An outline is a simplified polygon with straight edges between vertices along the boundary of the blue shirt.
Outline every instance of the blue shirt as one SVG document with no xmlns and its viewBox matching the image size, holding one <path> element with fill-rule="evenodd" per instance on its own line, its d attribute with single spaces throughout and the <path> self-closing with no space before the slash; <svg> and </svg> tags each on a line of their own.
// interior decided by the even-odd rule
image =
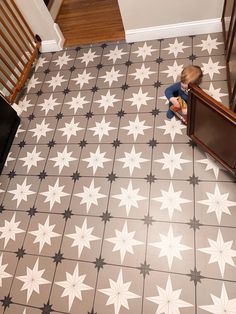
<svg viewBox="0 0 236 314">
<path fill-rule="evenodd" d="M 176 82 L 178 83 L 175 83 L 167 88 L 166 88 L 165 92 L 165 96 L 166 96 L 168 100 L 172 97 L 176 97 L 180 96 L 183 100 L 187 101 L 188 96 L 186 92 L 185 91 L 181 89 L 181 82 Z"/>
</svg>

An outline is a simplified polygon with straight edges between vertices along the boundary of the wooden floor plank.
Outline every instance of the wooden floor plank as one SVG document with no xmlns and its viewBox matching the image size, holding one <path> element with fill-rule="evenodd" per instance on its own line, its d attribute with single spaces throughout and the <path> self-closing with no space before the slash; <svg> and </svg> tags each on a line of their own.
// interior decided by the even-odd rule
<svg viewBox="0 0 236 314">
<path fill-rule="evenodd" d="M 101 42 L 123 40 L 125 36 L 124 30 L 121 17 L 117 0 L 64 0 L 56 20 L 66 40 L 65 46 L 73 46 L 85 44 L 92 44 Z"/>
</svg>

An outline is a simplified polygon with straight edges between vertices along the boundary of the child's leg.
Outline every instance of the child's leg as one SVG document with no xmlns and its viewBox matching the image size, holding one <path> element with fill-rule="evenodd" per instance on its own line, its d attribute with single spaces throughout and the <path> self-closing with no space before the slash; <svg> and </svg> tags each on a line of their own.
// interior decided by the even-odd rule
<svg viewBox="0 0 236 314">
<path fill-rule="evenodd" d="M 172 106 L 172 105 L 171 101 L 169 104 L 169 108 L 166 115 L 168 119 L 172 119 L 174 116 L 174 114 L 172 110 L 170 110 L 170 106 Z"/>
</svg>

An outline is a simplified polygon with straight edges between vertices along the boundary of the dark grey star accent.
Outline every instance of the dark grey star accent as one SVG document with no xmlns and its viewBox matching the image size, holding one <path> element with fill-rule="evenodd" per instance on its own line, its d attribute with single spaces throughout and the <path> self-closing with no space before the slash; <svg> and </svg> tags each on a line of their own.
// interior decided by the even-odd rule
<svg viewBox="0 0 236 314">
<path fill-rule="evenodd" d="M 91 312 L 88 312 L 88 314 L 96 314 L 98 313 L 93 311 L 95 310 L 92 308 Z"/>
<path fill-rule="evenodd" d="M 21 248 L 17 249 L 19 250 L 15 252 L 16 254 L 16 256 L 18 259 L 19 260 L 24 257 L 25 253 L 26 255 L 25 250 L 25 248 L 24 250 L 22 246 Z"/>
<path fill-rule="evenodd" d="M 96 66 L 98 68 L 96 69 L 101 69 L 103 66 L 104 65 L 100 63 Z"/>
<path fill-rule="evenodd" d="M 155 183 L 155 181 L 158 180 L 154 177 L 156 176 L 151 173 L 144 178 L 148 183 Z"/>
<path fill-rule="evenodd" d="M 156 82 L 152 85 L 156 88 L 157 88 L 161 87 L 162 83 L 159 81 Z"/>
<path fill-rule="evenodd" d="M 46 178 L 47 176 L 47 174 L 45 170 L 44 170 L 40 172 L 38 176 L 39 179 L 42 180 Z"/>
<path fill-rule="evenodd" d="M 85 114 L 85 115 L 87 119 L 88 119 L 92 118 L 94 114 L 92 113 L 94 112 L 90 111 Z"/>
<path fill-rule="evenodd" d="M 121 109 L 121 110 L 118 111 L 117 116 L 121 118 L 122 117 L 125 115 L 125 111 Z"/>
<path fill-rule="evenodd" d="M 79 47 L 76 47 L 75 49 L 77 52 L 81 50 L 81 47 L 77 46 Z"/>
<path fill-rule="evenodd" d="M 35 208 L 34 206 L 32 207 L 27 211 L 29 216 L 31 217 L 35 216 L 35 215 L 37 212 L 36 206 Z"/>
<path fill-rule="evenodd" d="M 30 121 L 34 120 L 35 116 L 33 113 L 28 116 L 28 120 Z"/>
<path fill-rule="evenodd" d="M 161 63 L 164 61 L 163 58 L 160 57 L 156 59 L 156 63 L 160 64 Z"/>
<path fill-rule="evenodd" d="M 188 57 L 188 59 L 191 61 L 195 61 L 193 60 L 197 59 L 197 56 L 193 54 Z"/>
<path fill-rule="evenodd" d="M 95 262 L 92 262 L 95 264 L 95 268 L 99 269 L 98 270 L 98 271 L 102 268 L 103 270 L 103 268 L 106 263 L 104 262 L 104 258 L 101 258 L 101 255 L 98 259 L 97 257 Z"/>
<path fill-rule="evenodd" d="M 77 171 L 73 173 L 71 177 L 73 181 L 78 181 L 81 177 L 79 172 Z"/>
<path fill-rule="evenodd" d="M 26 144 L 27 143 L 23 140 L 17 145 L 21 148 L 23 148 Z"/>
<path fill-rule="evenodd" d="M 64 219 L 67 221 L 67 220 L 71 218 L 72 214 L 73 216 L 72 210 L 68 209 L 66 210 L 65 210 L 63 214 L 62 214 Z"/>
<path fill-rule="evenodd" d="M 71 68 L 69 69 L 71 73 L 75 71 L 76 67 L 75 66 L 71 66 L 73 67 L 69 67 Z"/>
<path fill-rule="evenodd" d="M 109 182 L 113 182 L 114 181 L 118 178 L 115 173 L 111 172 L 112 173 L 108 174 L 109 175 L 105 178 L 107 178 Z"/>
<path fill-rule="evenodd" d="M 95 86 L 91 88 L 91 91 L 94 93 L 98 91 L 100 89 L 96 86 Z"/>
<path fill-rule="evenodd" d="M 194 270 L 190 270 L 190 274 L 187 275 L 190 277 L 190 281 L 193 281 L 196 287 L 197 283 L 201 283 L 201 279 L 205 278 L 203 277 L 205 276 L 201 276 L 201 271 L 197 271 L 196 267 L 195 266 Z"/>
<path fill-rule="evenodd" d="M 104 43 L 101 45 L 101 49 L 102 47 L 103 49 L 107 47 L 108 45 Z"/>
<path fill-rule="evenodd" d="M 53 140 L 52 140 L 48 142 L 48 147 L 51 148 L 55 146 L 56 144 L 57 143 Z"/>
<path fill-rule="evenodd" d="M 145 225 L 149 226 L 150 224 L 151 226 L 154 221 L 152 216 L 146 215 L 145 214 L 144 219 L 141 220 L 143 220 Z"/>
<path fill-rule="evenodd" d="M 158 143 L 154 138 L 152 139 L 148 142 L 149 147 L 152 147 L 153 148 L 157 146 Z"/>
<path fill-rule="evenodd" d="M 65 88 L 63 92 L 64 95 L 66 95 L 70 93 L 70 89 L 69 88 Z"/>
<path fill-rule="evenodd" d="M 2 303 L 3 308 L 4 306 L 4 310 L 6 310 L 7 307 L 8 309 L 13 302 L 12 301 L 12 296 L 11 298 L 9 294 L 8 296 L 5 296 L 4 299 L 0 300 Z"/>
<path fill-rule="evenodd" d="M 196 37 L 196 35 L 189 35 L 190 38 L 192 38 Z"/>
<path fill-rule="evenodd" d="M 52 258 L 54 263 L 56 263 L 57 266 L 59 264 L 57 263 L 62 263 L 63 258 L 64 260 L 63 255 L 60 250 L 58 251 L 60 252 L 56 253 L 55 254 Z"/>
<path fill-rule="evenodd" d="M 48 67 L 45 71 L 44 69 L 44 74 L 49 74 L 50 73 L 50 69 Z"/>
<path fill-rule="evenodd" d="M 8 175 L 9 178 L 12 179 L 16 176 L 16 172 L 13 170 L 9 172 Z"/>
<path fill-rule="evenodd" d="M 191 221 L 187 224 L 191 227 L 189 228 L 192 229 L 195 231 L 196 229 L 200 229 L 200 225 L 201 226 L 203 225 L 198 221 L 200 220 L 198 220 L 194 217 L 194 218 L 189 220 Z"/>
<path fill-rule="evenodd" d="M 188 143 L 189 146 L 193 148 L 196 147 L 197 147 L 197 145 L 191 138 Z"/>
<path fill-rule="evenodd" d="M 62 112 L 61 112 L 56 115 L 56 119 L 59 120 L 63 118 L 63 116 L 64 116 Z"/>
<path fill-rule="evenodd" d="M 5 211 L 4 205 L 2 203 L 0 206 L 0 213 L 3 213 L 1 212 Z"/>
<path fill-rule="evenodd" d="M 129 85 L 127 84 L 123 84 L 121 88 L 123 91 L 127 90 L 129 87 Z"/>
<path fill-rule="evenodd" d="M 197 177 L 193 174 L 193 176 L 190 176 L 188 181 L 189 181 L 190 184 L 194 186 L 199 184 L 199 178 Z"/>
<path fill-rule="evenodd" d="M 126 61 L 125 65 L 128 67 L 132 65 L 133 63 L 133 62 L 129 60 L 127 61 Z"/>
<path fill-rule="evenodd" d="M 120 146 L 121 145 L 121 141 L 118 139 L 117 139 L 113 141 L 112 146 L 116 148 Z"/>
<path fill-rule="evenodd" d="M 112 217 L 110 212 L 107 211 L 105 212 L 100 216 L 102 219 L 102 221 L 106 223 L 107 222 L 109 222 Z"/>
<path fill-rule="evenodd" d="M 151 270 L 150 265 L 151 264 L 147 264 L 145 260 L 143 264 L 142 262 L 140 267 L 137 268 L 140 270 L 140 274 L 142 274 L 145 279 L 146 275 L 149 275 Z"/>
<path fill-rule="evenodd" d="M 49 313 L 54 312 L 53 307 L 52 309 L 53 305 L 50 304 L 49 301 L 45 304 L 44 304 L 42 308 L 39 309 L 43 311 L 40 313 L 45 314 L 51 314 Z"/>
<path fill-rule="evenodd" d="M 83 139 L 83 140 L 80 141 L 79 146 L 82 148 L 86 147 L 87 143 L 87 141 Z"/>
<path fill-rule="evenodd" d="M 164 39 L 162 38 L 157 40 L 160 42 L 164 41 Z"/>
<path fill-rule="evenodd" d="M 151 111 L 151 114 L 156 117 L 158 114 L 159 116 L 160 110 L 156 108 L 155 108 Z"/>
<path fill-rule="evenodd" d="M 38 95 L 36 96 L 41 96 L 43 93 L 42 89 L 41 91 L 40 89 L 36 94 Z"/>
</svg>

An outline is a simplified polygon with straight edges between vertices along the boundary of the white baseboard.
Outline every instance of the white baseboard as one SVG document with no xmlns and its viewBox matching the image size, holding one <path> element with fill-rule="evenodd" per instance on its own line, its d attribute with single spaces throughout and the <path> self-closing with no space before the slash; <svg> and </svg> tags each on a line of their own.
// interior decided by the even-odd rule
<svg viewBox="0 0 236 314">
<path fill-rule="evenodd" d="M 40 50 L 42 53 L 49 52 L 54 52 L 59 51 L 63 49 L 64 42 L 65 40 L 63 34 L 62 34 L 58 25 L 59 24 L 54 23 L 55 37 L 58 37 L 55 39 L 50 40 L 42 41 Z"/>
<path fill-rule="evenodd" d="M 216 18 L 218 19 L 213 19 L 194 21 L 182 23 L 172 24 L 152 27 L 144 28 L 129 30 L 125 31 L 126 39 L 127 42 L 133 42 L 150 40 L 175 37 L 186 36 L 201 34 L 213 33 L 222 31 L 221 18 Z"/>
</svg>

